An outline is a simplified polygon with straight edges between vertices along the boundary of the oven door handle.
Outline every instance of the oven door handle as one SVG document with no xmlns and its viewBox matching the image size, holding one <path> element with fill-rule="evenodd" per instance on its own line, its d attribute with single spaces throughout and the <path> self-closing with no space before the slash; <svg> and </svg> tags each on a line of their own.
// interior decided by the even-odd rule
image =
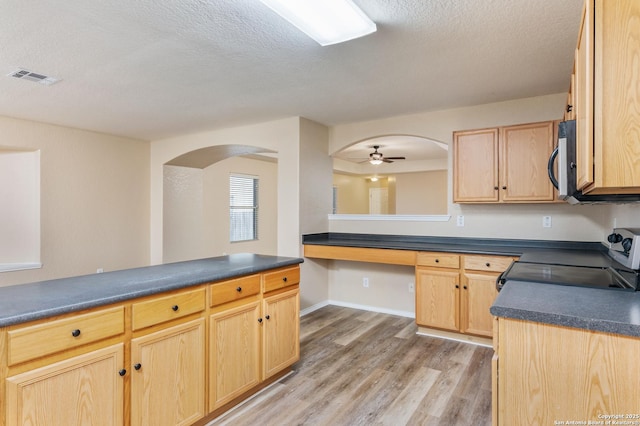
<svg viewBox="0 0 640 426">
<path fill-rule="evenodd" d="M 559 189 L 559 184 L 554 172 L 554 163 L 559 151 L 559 146 L 556 146 L 556 147 L 553 151 L 548 161 L 548 175 L 551 182 L 556 189 Z"/>
</svg>

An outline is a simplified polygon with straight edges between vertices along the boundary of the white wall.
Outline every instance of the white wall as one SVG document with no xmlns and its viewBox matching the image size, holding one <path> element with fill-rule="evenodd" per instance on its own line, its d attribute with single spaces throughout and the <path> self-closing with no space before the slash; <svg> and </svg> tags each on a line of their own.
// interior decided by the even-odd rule
<svg viewBox="0 0 640 426">
<path fill-rule="evenodd" d="M 40 151 L 41 259 L 43 266 L 39 269 L 0 273 L 0 286 L 93 273 L 100 267 L 106 271 L 143 266 L 149 263 L 149 143 L 141 141 L 70 128 L 0 116 L 0 138 L 2 145 Z"/>
<path fill-rule="evenodd" d="M 447 182 L 448 174 L 446 170 L 431 171 L 411 173 L 400 173 L 395 175 L 396 183 L 396 214 L 403 215 L 446 215 L 448 210 L 447 202 L 448 198 L 448 187 Z"/>
</svg>

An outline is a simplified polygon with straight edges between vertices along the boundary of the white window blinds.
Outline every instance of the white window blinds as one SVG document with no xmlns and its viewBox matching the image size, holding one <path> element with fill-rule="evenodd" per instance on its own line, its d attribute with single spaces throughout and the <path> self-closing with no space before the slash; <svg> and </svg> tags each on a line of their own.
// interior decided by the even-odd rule
<svg viewBox="0 0 640 426">
<path fill-rule="evenodd" d="M 240 175 L 230 175 L 230 242 L 254 240 L 258 239 L 258 178 L 252 176 Z"/>
</svg>

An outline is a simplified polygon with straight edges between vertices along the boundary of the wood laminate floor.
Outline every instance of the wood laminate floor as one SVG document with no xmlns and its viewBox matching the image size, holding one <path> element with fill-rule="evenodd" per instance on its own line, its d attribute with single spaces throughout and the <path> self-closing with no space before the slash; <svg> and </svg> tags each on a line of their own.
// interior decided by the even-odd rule
<svg viewBox="0 0 640 426">
<path fill-rule="evenodd" d="M 208 425 L 391 425 L 395 426 L 406 425 L 491 425 L 491 365 L 492 349 L 454 341 L 417 335 L 413 319 L 334 306 L 326 306 L 301 318 L 301 359 L 294 367 L 294 373 L 221 416 Z"/>
</svg>

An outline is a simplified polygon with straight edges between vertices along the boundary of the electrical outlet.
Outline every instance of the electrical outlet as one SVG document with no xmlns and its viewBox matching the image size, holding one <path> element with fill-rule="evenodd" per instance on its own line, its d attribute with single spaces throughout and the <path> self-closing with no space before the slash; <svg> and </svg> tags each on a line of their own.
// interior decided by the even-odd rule
<svg viewBox="0 0 640 426">
<path fill-rule="evenodd" d="M 97 273 L 102 273 L 104 272 L 103 268 L 98 268 L 96 272 Z"/>
<path fill-rule="evenodd" d="M 464 216 L 462 215 L 458 215 L 457 217 L 457 221 L 456 223 L 458 227 L 464 227 Z"/>
<path fill-rule="evenodd" d="M 369 286 L 369 278 L 365 277 L 363 277 L 362 283 L 363 287 L 368 288 Z"/>
<path fill-rule="evenodd" d="M 415 283 L 413 282 L 409 282 L 408 285 L 408 289 L 409 293 L 414 293 L 415 289 Z"/>
<path fill-rule="evenodd" d="M 552 226 L 552 217 L 550 216 L 543 216 L 543 220 L 542 225 L 544 228 L 551 228 Z"/>
</svg>

